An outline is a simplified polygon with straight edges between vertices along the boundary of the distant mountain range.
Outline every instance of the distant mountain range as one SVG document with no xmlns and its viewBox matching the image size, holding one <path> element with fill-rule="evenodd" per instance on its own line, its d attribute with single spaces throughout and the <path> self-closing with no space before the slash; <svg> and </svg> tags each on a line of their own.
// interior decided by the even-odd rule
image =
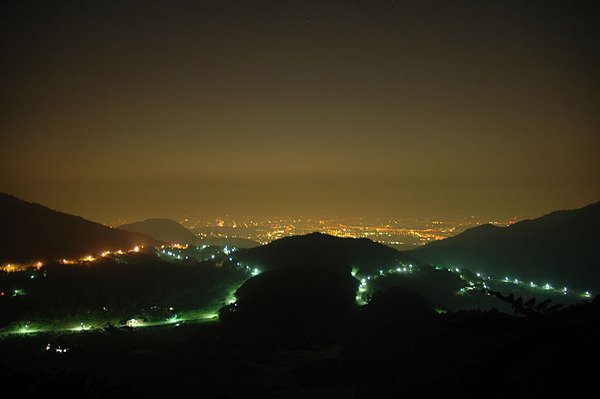
<svg viewBox="0 0 600 399">
<path fill-rule="evenodd" d="M 533 220 L 525 220 L 506 227 L 500 227 L 488 224 L 470 229 L 456 236 L 435 242 L 409 252 L 414 257 L 430 264 L 465 268 L 499 277 L 519 278 L 523 281 L 532 281 L 538 284 L 569 284 L 582 289 L 592 289 L 597 292 L 600 288 L 600 202 L 579 209 L 557 211 Z"/>
<path fill-rule="evenodd" d="M 258 246 L 262 244 L 252 240 L 240 237 L 210 237 L 201 238 L 197 236 L 191 231 L 179 223 L 169 219 L 152 218 L 118 226 L 119 229 L 144 234 L 149 236 L 159 241 L 167 243 L 174 243 L 194 245 L 221 246 L 226 246 L 242 248 L 249 248 Z"/>
<path fill-rule="evenodd" d="M 168 219 L 152 218 L 118 226 L 118 229 L 144 234 L 149 236 L 159 241 L 172 244 L 174 243 L 185 244 L 195 244 L 198 238 L 189 230 L 180 224 L 172 220 Z"/>
<path fill-rule="evenodd" d="M 121 249 L 130 249 L 136 245 L 156 245 L 158 241 L 146 235 L 115 229 L 72 215 L 56 211 L 38 204 L 30 203 L 4 193 L 0 193 L 0 222 L 2 233 L 0 241 L 0 262 L 12 261 L 16 262 L 84 256 L 91 253 L 98 253 L 106 250 Z"/>
</svg>

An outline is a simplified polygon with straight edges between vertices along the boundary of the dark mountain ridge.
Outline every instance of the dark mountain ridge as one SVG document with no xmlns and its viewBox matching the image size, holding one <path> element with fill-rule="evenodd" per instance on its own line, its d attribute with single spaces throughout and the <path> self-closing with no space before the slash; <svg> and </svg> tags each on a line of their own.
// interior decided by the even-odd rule
<svg viewBox="0 0 600 399">
<path fill-rule="evenodd" d="M 597 253 L 600 246 L 600 202 L 579 209 L 557 211 L 532 220 L 525 220 L 506 227 L 483 225 L 468 230 L 456 236 L 431 243 L 423 247 L 410 251 L 411 255 L 425 262 L 447 266 L 465 267 L 477 272 L 492 274 L 497 277 L 507 276 L 540 283 L 570 284 L 581 289 L 600 289 L 600 258 Z"/>
<path fill-rule="evenodd" d="M 138 221 L 131 223 L 118 226 L 119 229 L 147 235 L 159 241 L 174 244 L 172 243 L 187 244 L 195 244 L 197 240 L 196 236 L 186 228 L 177 222 L 169 219 L 151 218 L 142 221 Z"/>
<path fill-rule="evenodd" d="M 157 241 L 145 235 L 115 229 L 72 215 L 56 211 L 38 204 L 30 203 L 7 194 L 0 193 L 0 219 L 2 234 L 0 241 L 0 262 L 12 261 L 14 262 L 31 261 L 42 259 L 55 259 L 65 257 L 77 257 L 114 249 L 129 249 L 136 245 L 156 245 Z"/>
<path fill-rule="evenodd" d="M 253 264 L 262 268 L 263 270 L 285 266 L 307 265 L 318 262 L 324 264 L 344 264 L 357 269 L 362 273 L 373 273 L 383 267 L 394 265 L 398 262 L 417 262 L 414 258 L 395 249 L 366 238 L 342 238 L 321 233 L 316 232 L 304 235 L 286 237 L 262 246 L 238 251 L 236 258 L 247 264 Z"/>
</svg>

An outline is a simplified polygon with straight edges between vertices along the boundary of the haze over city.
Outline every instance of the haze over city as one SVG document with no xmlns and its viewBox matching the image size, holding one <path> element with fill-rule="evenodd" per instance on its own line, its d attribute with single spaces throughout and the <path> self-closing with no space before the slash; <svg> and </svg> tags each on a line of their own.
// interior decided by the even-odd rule
<svg viewBox="0 0 600 399">
<path fill-rule="evenodd" d="M 537 2 L 417 2 L 381 1 L 285 2 L 182 2 L 70 3 L 39 4 L 17 2 L 4 6 L 3 65 L 2 149 L 0 181 L 3 191 L 104 223 L 124 219 L 239 216 L 380 217 L 434 217 L 531 218 L 559 208 L 576 208 L 595 201 L 600 195 L 598 80 L 599 63 L 597 12 L 585 3 Z"/>
<path fill-rule="evenodd" d="M 3 396 L 102 398 L 325 398 L 329 399 L 430 398 L 490 399 L 595 397 L 600 343 L 600 2 L 580 0 L 385 0 L 168 0 L 39 1 L 17 0 L 0 5 L 0 91 L 0 384 Z"/>
</svg>

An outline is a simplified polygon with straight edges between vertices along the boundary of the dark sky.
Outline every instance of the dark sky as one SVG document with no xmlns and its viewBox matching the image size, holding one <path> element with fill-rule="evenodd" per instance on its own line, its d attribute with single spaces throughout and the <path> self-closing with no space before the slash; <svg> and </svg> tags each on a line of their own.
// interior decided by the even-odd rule
<svg viewBox="0 0 600 399">
<path fill-rule="evenodd" d="M 429 216 L 476 215 L 487 217 L 532 217 L 554 209 L 577 207 L 600 200 L 600 13 L 596 2 L 564 1 L 221 1 L 143 1 L 13 2 L 2 5 L 0 191 L 99 221 L 125 218 L 234 215 Z"/>
</svg>

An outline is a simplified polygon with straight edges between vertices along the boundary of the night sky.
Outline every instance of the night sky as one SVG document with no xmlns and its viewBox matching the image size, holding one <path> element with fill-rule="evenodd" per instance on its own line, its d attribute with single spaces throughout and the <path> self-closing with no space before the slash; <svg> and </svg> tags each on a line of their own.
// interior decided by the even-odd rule
<svg viewBox="0 0 600 399">
<path fill-rule="evenodd" d="M 117 1 L 39 2 L 15 1 L 1 6 L 2 37 L 0 136 L 0 191 L 101 222 L 124 218 L 237 215 L 374 216 L 405 217 L 471 215 L 486 217 L 534 217 L 555 209 L 579 207 L 600 200 L 600 13 L 595 1 L 367 1 Z"/>
</svg>

